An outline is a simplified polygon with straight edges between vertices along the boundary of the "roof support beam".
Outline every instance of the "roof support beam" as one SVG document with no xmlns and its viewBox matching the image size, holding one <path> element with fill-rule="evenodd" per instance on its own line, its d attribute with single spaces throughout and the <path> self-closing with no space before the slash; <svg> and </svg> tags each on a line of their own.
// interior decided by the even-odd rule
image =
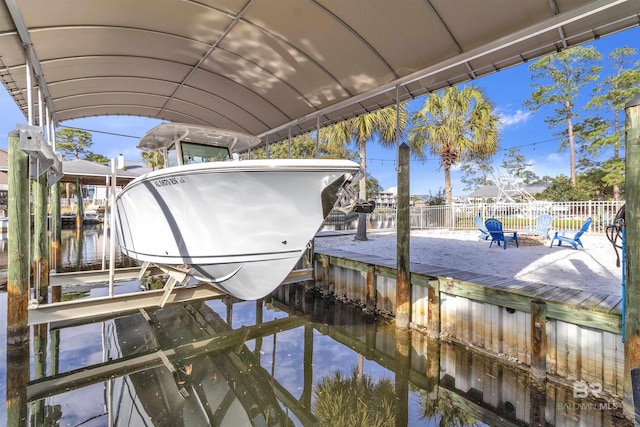
<svg viewBox="0 0 640 427">
<path fill-rule="evenodd" d="M 566 37 L 564 31 L 562 27 L 558 27 L 558 31 L 560 39 L 562 43 L 563 49 L 566 49 L 567 47 Z M 558 15 L 559 13 L 557 6 L 557 4 L 555 0 L 549 0 L 549 4 L 552 11 L 554 15 Z"/>
<path fill-rule="evenodd" d="M 39 88 L 42 92 L 46 103 L 51 113 L 54 124 L 56 123 L 55 112 L 50 94 L 43 73 L 40 62 L 34 50 L 30 35 L 19 8 L 17 5 L 15 0 L 4 0 L 11 16 L 25 50 L 26 62 L 27 66 L 32 68 L 35 73 Z"/>
</svg>

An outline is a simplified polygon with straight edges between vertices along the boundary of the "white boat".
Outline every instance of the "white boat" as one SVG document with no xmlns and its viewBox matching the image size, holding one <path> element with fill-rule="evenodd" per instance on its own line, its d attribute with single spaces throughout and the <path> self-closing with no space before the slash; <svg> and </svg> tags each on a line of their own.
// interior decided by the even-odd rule
<svg viewBox="0 0 640 427">
<path fill-rule="evenodd" d="M 242 299 L 257 299 L 265 296 L 281 284 L 294 267 L 335 204 L 341 189 L 360 178 L 361 169 L 357 163 L 346 160 L 298 159 L 237 160 L 237 152 L 244 151 L 260 142 L 256 137 L 228 131 L 185 124 L 164 123 L 151 130 L 141 139 L 138 149 L 159 151 L 164 154 L 168 167 L 143 175 L 127 185 L 116 199 L 116 234 L 122 252 L 136 259 L 183 271 L 199 280 L 209 282 L 230 295 Z"/>
</svg>

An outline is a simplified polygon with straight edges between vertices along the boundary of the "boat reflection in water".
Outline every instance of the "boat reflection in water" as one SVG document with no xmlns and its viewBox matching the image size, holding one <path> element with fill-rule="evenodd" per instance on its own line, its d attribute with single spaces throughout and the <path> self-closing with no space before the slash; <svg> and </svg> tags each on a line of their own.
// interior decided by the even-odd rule
<svg viewBox="0 0 640 427">
<path fill-rule="evenodd" d="M 42 325 L 45 329 L 34 329 L 32 379 L 23 390 L 17 390 L 19 376 L 0 373 L 7 381 L 8 395 L 24 394 L 30 425 L 134 426 L 187 426 L 214 425 L 238 427 L 254 425 L 297 426 L 406 425 L 473 426 L 581 425 L 596 426 L 625 425 L 615 405 L 572 397 L 572 387 L 549 381 L 541 388 L 532 386 L 528 372 L 512 362 L 486 357 L 457 344 L 432 340 L 417 331 L 401 331 L 383 319 L 364 317 L 360 308 L 325 299 L 297 284 L 280 287 L 268 300 L 236 301 L 228 298 L 143 310 L 127 316 L 91 322 Z M 22 372 L 13 358 L 11 372 Z M 25 367 L 32 362 L 25 356 Z"/>
<path fill-rule="evenodd" d="M 113 387 L 113 401 L 118 403 L 115 419 L 118 425 L 155 425 L 188 426 L 225 425 L 236 426 L 267 425 L 280 426 L 293 425 L 278 404 L 270 384 L 268 372 L 261 367 L 255 355 L 240 341 L 232 339 L 225 340 L 219 333 L 231 330 L 219 316 L 204 304 L 193 304 L 146 312 L 142 315 L 124 317 L 115 320 L 116 349 L 120 352 L 114 359 L 131 357 L 156 353 L 160 358 L 163 364 L 123 377 L 117 387 Z M 190 344 L 207 338 L 213 351 L 203 353 L 199 351 L 190 352 Z M 183 353 L 184 357 L 176 358 L 176 353 Z M 211 340 L 216 335 L 219 339 Z"/>
</svg>

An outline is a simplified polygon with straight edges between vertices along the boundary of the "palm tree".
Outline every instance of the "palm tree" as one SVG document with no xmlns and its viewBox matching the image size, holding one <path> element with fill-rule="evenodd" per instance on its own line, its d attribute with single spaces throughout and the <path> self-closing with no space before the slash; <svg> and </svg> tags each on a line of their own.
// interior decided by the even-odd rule
<svg viewBox="0 0 640 427">
<path fill-rule="evenodd" d="M 312 408 L 312 412 L 319 420 L 321 426 L 332 426 L 336 427 L 351 426 L 389 426 L 395 425 L 395 386 L 389 378 L 384 377 L 376 381 L 370 376 L 365 374 L 359 374 L 355 368 L 349 376 L 338 371 L 322 378 L 320 382 L 314 389 L 315 397 Z"/>
<path fill-rule="evenodd" d="M 147 152 L 142 152 L 141 157 L 149 167 L 151 167 L 152 171 L 158 168 L 162 168 L 164 165 L 164 159 L 163 155 L 159 152 L 155 151 L 151 151 Z"/>
<path fill-rule="evenodd" d="M 440 93 L 432 93 L 426 100 L 422 109 L 413 115 L 414 126 L 409 135 L 409 144 L 418 158 L 426 159 L 425 149 L 433 155 L 438 156 L 445 175 L 445 194 L 446 204 L 452 204 L 451 168 L 461 162 L 472 158 L 488 159 L 496 152 L 499 144 L 498 117 L 494 114 L 492 105 L 484 96 L 481 90 L 471 84 L 461 90 L 456 87 L 451 87 Z"/>
<path fill-rule="evenodd" d="M 321 130 L 321 138 L 326 141 L 327 146 L 346 146 L 354 141 L 358 146 L 361 166 L 365 173 L 359 184 L 359 199 L 367 200 L 366 177 L 366 142 L 376 135 L 380 137 L 381 144 L 385 147 L 393 147 L 397 137 L 404 129 L 407 123 L 407 113 L 405 104 L 400 104 L 399 115 L 395 105 L 391 106 L 347 120 Z M 355 240 L 368 240 L 366 236 L 366 214 L 360 212 L 358 220 L 358 225 Z"/>
</svg>

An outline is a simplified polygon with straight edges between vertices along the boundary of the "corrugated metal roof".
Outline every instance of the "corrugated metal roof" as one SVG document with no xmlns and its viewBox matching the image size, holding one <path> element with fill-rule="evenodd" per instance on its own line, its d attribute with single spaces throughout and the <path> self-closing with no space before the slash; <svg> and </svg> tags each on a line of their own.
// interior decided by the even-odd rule
<svg viewBox="0 0 640 427">
<path fill-rule="evenodd" d="M 275 141 L 311 129 L 393 104 L 396 97 L 405 100 L 509 67 L 552 52 L 634 26 L 639 24 L 640 0 L 479 0 L 471 1 L 429 0 L 204 0 L 6 0 L 0 4 L 0 74 L 3 83 L 26 115 L 27 97 L 26 57 L 35 71 L 33 86 L 38 86 L 55 123 L 87 116 L 118 115 L 146 116 L 168 121 L 209 125 L 256 135 Z M 35 113 L 40 109 L 35 95 Z"/>
<path fill-rule="evenodd" d="M 67 160 L 63 161 L 63 171 L 64 175 L 61 182 L 73 182 L 78 178 L 83 184 L 96 185 L 105 185 L 106 179 L 111 173 L 111 167 L 82 159 L 75 159 L 73 160 Z M 126 184 L 137 177 L 149 171 L 148 169 L 140 168 L 133 170 L 126 169 L 116 169 L 116 185 L 121 186 Z"/>
</svg>

